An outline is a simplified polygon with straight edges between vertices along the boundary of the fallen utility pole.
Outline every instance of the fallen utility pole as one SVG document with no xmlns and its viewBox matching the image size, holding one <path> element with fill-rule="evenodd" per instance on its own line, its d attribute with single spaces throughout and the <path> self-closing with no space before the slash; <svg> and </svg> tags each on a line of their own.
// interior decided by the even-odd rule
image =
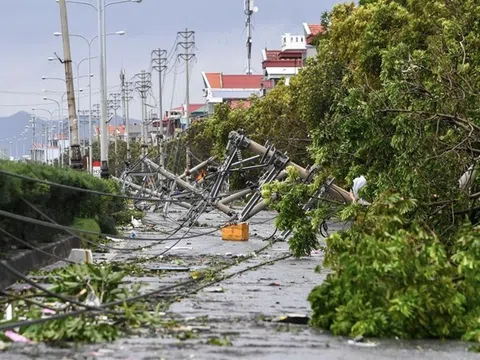
<svg viewBox="0 0 480 360">
<path fill-rule="evenodd" d="M 151 161 L 150 159 L 146 158 L 143 161 L 157 171 L 166 178 L 170 180 L 175 182 L 176 184 L 184 189 L 188 190 L 197 195 L 203 198 L 206 196 L 208 200 L 209 194 L 205 194 L 194 186 L 187 182 L 181 179 L 177 176 L 171 173 L 165 169 Z M 211 205 L 215 207 L 219 210 L 230 216 L 234 215 L 233 214 L 233 210 L 227 206 L 219 202 L 217 202 Z"/>
<path fill-rule="evenodd" d="M 160 202 L 164 201 L 163 194 L 157 191 L 146 188 L 141 186 L 134 183 L 128 179 L 124 179 L 123 181 L 125 184 L 133 189 L 140 191 L 150 195 L 153 196 L 152 201 L 155 201 Z M 191 205 L 187 203 L 178 201 L 180 202 L 176 202 L 177 205 L 184 208 L 189 209 L 191 208 Z M 116 177 L 112 176 L 112 180 L 113 179 L 121 183 L 122 183 L 122 180 Z"/>
<path fill-rule="evenodd" d="M 276 166 L 279 171 L 275 172 L 271 170 L 262 181 L 260 186 L 265 183 L 275 180 L 281 180 L 285 179 L 287 175 L 284 169 L 290 166 L 294 167 L 298 172 L 301 179 L 306 180 L 310 175 L 310 171 L 291 161 L 270 146 L 268 148 L 234 131 L 229 134 L 229 141 L 237 144 L 241 144 L 242 149 L 251 151 L 255 154 L 262 156 L 262 161 L 268 158 L 272 159 L 272 164 L 278 164 Z M 265 200 L 261 198 L 260 194 L 256 193 L 240 213 L 234 216 L 238 221 L 243 222 L 247 220 L 268 206 Z M 325 192 L 334 199 L 343 203 L 350 203 L 352 199 L 349 192 L 334 184 L 330 184 Z"/>
<path fill-rule="evenodd" d="M 81 158 L 81 154 L 79 141 L 78 120 L 76 116 L 76 110 L 73 77 L 71 54 L 69 33 L 66 0 L 59 0 L 60 15 L 64 56 L 64 61 L 66 86 L 70 128 L 71 168 L 76 169 L 83 170 L 83 164 Z"/>
</svg>

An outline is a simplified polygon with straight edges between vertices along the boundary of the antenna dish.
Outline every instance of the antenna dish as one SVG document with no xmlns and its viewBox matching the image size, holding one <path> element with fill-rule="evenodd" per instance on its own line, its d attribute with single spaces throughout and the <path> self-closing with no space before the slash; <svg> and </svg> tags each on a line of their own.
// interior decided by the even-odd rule
<svg viewBox="0 0 480 360">
<path fill-rule="evenodd" d="M 259 9 L 256 5 L 253 9 L 253 12 L 256 13 L 257 13 Z"/>
</svg>

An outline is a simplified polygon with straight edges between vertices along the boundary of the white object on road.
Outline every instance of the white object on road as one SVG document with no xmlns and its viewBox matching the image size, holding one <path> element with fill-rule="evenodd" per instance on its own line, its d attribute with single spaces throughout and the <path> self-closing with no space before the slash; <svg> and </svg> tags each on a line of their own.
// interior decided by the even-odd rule
<svg viewBox="0 0 480 360">
<path fill-rule="evenodd" d="M 108 237 L 105 237 L 109 240 L 113 241 L 114 242 L 120 242 L 124 240 L 122 239 L 118 239 L 106 236 Z"/>
<path fill-rule="evenodd" d="M 93 262 L 93 256 L 91 250 L 87 249 L 72 249 L 68 259 L 76 263 L 86 263 L 88 264 Z"/>
<path fill-rule="evenodd" d="M 192 250 L 193 248 L 189 246 L 181 247 L 176 247 L 170 248 L 170 246 L 165 246 L 165 249 L 178 250 Z"/>
<path fill-rule="evenodd" d="M 348 340 L 347 344 L 360 347 L 377 347 L 378 345 L 377 343 L 369 342 L 357 342 L 353 340 Z"/>
<path fill-rule="evenodd" d="M 142 221 L 134 218 L 133 214 L 131 217 L 131 223 L 134 228 L 138 228 L 143 227 Z"/>
</svg>

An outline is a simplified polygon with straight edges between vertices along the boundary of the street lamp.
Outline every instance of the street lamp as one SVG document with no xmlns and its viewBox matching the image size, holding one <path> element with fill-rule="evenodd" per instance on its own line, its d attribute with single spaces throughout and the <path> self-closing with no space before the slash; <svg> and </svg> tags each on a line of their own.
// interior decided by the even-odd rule
<svg viewBox="0 0 480 360">
<path fill-rule="evenodd" d="M 89 161 L 88 168 L 90 172 L 93 172 L 92 161 L 92 92 L 91 79 L 89 79 L 89 120 L 88 125 L 89 129 L 88 133 L 89 149 Z M 91 56 L 91 46 L 94 40 L 98 38 L 100 35 L 95 36 L 89 40 L 85 37 L 81 35 L 75 34 L 70 34 L 70 36 L 75 37 L 81 38 L 85 41 L 88 47 L 88 58 L 89 73 L 91 73 L 91 59 L 96 58 Z M 121 36 L 125 35 L 125 31 L 121 30 L 116 32 L 106 34 L 106 36 L 112 36 L 114 35 Z M 60 32 L 54 32 L 54 36 L 59 37 L 63 34 Z M 48 60 L 52 61 L 56 59 L 52 57 Z M 78 74 L 78 68 L 79 64 L 77 67 L 77 76 Z"/>
<path fill-rule="evenodd" d="M 47 101 L 51 101 L 57 104 L 60 117 L 60 119 L 62 126 L 62 131 L 63 129 L 63 122 L 62 111 L 62 107 L 58 101 L 54 99 L 49 98 L 45 96 L 44 98 L 43 96 L 43 100 Z M 60 166 L 63 167 L 63 153 L 65 144 L 64 141 L 64 134 L 62 134 L 62 139 L 63 143 L 62 146 L 59 146 L 60 150 L 59 149 L 59 154 Z M 58 143 L 58 138 L 57 141 Z M 69 158 L 70 160 L 70 155 Z"/>
<path fill-rule="evenodd" d="M 77 63 L 74 61 L 71 62 L 76 66 L 77 80 L 77 108 L 78 118 L 80 118 L 80 93 L 83 89 L 80 89 L 80 78 L 85 77 L 89 77 L 89 88 L 91 88 L 91 79 L 94 75 L 91 72 L 91 67 L 89 64 L 89 76 L 80 76 L 80 66 L 84 61 L 88 60 L 90 65 L 92 59 L 97 57 L 91 57 L 90 52 L 89 50 L 89 57 L 87 58 L 82 59 L 81 61 Z M 57 58 L 51 57 L 48 58 L 49 61 L 53 61 L 57 60 Z M 80 133 L 81 135 L 81 122 L 79 121 L 79 125 Z M 54 33 L 54 35 L 59 34 L 61 35 L 61 33 Z M 91 89 L 89 92 L 91 98 Z"/>
<path fill-rule="evenodd" d="M 45 158 L 46 163 L 48 164 L 48 151 L 49 131 L 51 124 L 52 119 L 53 121 L 53 114 L 58 110 L 53 111 L 49 111 L 51 110 L 40 108 L 42 109 L 36 108 L 32 108 L 32 111 L 42 111 L 46 112 L 50 115 L 50 119 L 49 121 L 46 117 L 45 120 L 47 121 L 46 139 Z"/>
<path fill-rule="evenodd" d="M 91 3 L 86 1 L 66 0 L 67 2 L 85 5 L 92 7 L 97 12 L 99 45 L 100 67 L 100 87 L 101 109 L 101 116 L 100 120 L 101 132 L 101 137 L 100 148 L 102 168 L 102 177 L 109 177 L 108 168 L 108 146 L 107 121 L 108 114 L 107 111 L 107 79 L 106 72 L 107 74 L 106 63 L 106 33 L 105 29 L 106 17 L 106 7 L 117 4 L 126 3 L 141 3 L 143 0 L 118 0 L 105 4 L 105 0 L 98 0 L 97 7 Z"/>
</svg>

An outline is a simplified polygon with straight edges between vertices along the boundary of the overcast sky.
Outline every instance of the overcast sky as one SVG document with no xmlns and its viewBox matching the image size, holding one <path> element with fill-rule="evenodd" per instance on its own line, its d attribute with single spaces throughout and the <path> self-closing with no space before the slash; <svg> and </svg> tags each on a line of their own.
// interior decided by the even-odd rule
<svg viewBox="0 0 480 360">
<path fill-rule="evenodd" d="M 197 61 L 193 67 L 191 77 L 191 102 L 203 102 L 202 93 L 203 83 L 200 72 L 244 73 L 246 64 L 244 0 L 143 0 L 141 4 L 133 3 L 118 4 L 107 7 L 107 32 L 126 31 L 126 36 L 109 36 L 107 44 L 108 83 L 109 91 L 118 91 L 120 69 L 125 67 L 128 79 L 143 69 L 149 71 L 151 50 L 161 48 L 170 51 L 178 32 L 187 28 L 195 31 Z M 59 9 L 55 0 L 2 0 L 2 8 L 0 15 L 1 50 L 0 63 L 0 116 L 7 116 L 21 110 L 32 112 L 32 107 L 54 110 L 57 106 L 43 100 L 44 88 L 51 92 L 48 96 L 58 99 L 65 90 L 64 82 L 56 80 L 41 80 L 42 76 L 64 78 L 63 68 L 60 63 L 46 60 L 56 52 L 62 56 L 61 39 L 53 36 L 53 32 L 60 31 Z M 261 73 L 261 50 L 266 47 L 271 49 L 280 48 L 280 38 L 283 33 L 303 34 L 302 22 L 318 23 L 322 12 L 331 9 L 338 0 L 256 0 L 259 11 L 254 17 L 253 50 L 253 66 L 255 73 Z M 70 33 L 82 35 L 89 39 L 97 35 L 97 16 L 95 10 L 88 6 L 68 3 L 68 12 Z M 164 90 L 164 109 L 182 104 L 185 99 L 185 68 L 182 62 L 176 64 L 172 59 Z M 72 59 L 77 62 L 89 56 L 87 44 L 81 38 L 71 38 Z M 98 60 L 92 59 L 92 78 L 93 103 L 98 103 Z M 79 87 L 84 89 L 80 102 L 80 110 L 88 110 L 88 78 L 82 78 Z M 132 117 L 140 118 L 139 100 L 136 95 L 132 105 Z M 88 75 L 88 62 L 84 61 L 80 67 L 80 75 Z M 155 74 L 153 79 L 154 95 L 158 94 L 158 80 Z M 92 57 L 98 54 L 98 41 L 93 41 Z M 84 0 L 96 4 L 98 0 Z"/>
</svg>

